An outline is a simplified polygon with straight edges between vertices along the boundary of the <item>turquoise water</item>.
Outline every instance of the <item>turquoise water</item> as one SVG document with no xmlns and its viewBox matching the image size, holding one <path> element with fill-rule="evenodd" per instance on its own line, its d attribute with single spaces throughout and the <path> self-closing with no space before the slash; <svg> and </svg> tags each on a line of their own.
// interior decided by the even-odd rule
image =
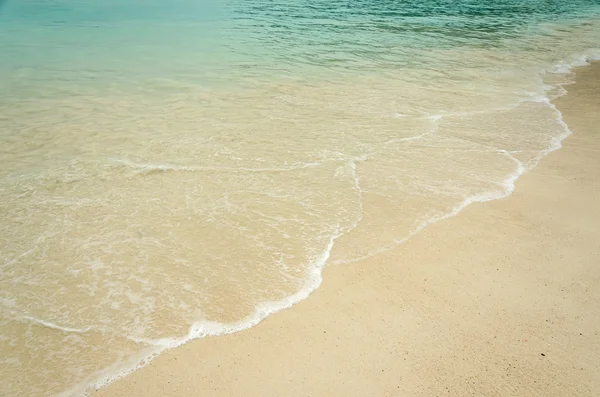
<svg viewBox="0 0 600 397">
<path fill-rule="evenodd" d="M 600 56 L 600 1 L 311 1 L 113 0 L 7 1 L 0 7 L 0 353 L 0 395 L 23 396 L 81 395 L 130 372 L 159 354 L 195 338 L 241 331 L 306 297 L 319 286 L 324 265 L 349 265 L 396 247 L 431 223 L 455 215 L 471 203 L 503 198 L 514 190 L 514 182 L 571 133 L 551 100 L 565 93 L 574 77 L 570 69 Z"/>
<path fill-rule="evenodd" d="M 1 44 L 3 51 L 2 70 L 6 77 L 2 85 L 13 95 L 19 95 L 35 86 L 58 90 L 57 81 L 81 85 L 75 93 L 90 85 L 109 83 L 113 86 L 149 83 L 148 79 L 174 79 L 183 84 L 224 84 L 235 76 L 237 86 L 242 82 L 268 81 L 276 77 L 294 79 L 329 73 L 328 78 L 344 79 L 345 73 L 392 73 L 399 68 L 435 68 L 436 54 L 430 51 L 460 48 L 491 48 L 510 51 L 545 51 L 527 38 L 534 34 L 553 35 L 543 31 L 544 24 L 556 22 L 578 26 L 597 12 L 598 1 L 508 1 L 494 2 L 366 1 L 354 2 L 290 1 L 265 2 L 205 1 L 114 1 L 102 2 L 65 0 L 61 1 L 10 1 L 3 7 Z M 461 68 L 467 65 L 447 64 L 444 68 Z M 136 89 L 163 88 L 150 86 Z"/>
</svg>

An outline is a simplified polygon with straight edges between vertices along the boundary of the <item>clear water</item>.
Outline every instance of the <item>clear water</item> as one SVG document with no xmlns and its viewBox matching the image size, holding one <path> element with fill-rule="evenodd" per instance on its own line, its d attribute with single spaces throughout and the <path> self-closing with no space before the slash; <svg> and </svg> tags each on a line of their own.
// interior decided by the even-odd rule
<svg viewBox="0 0 600 397">
<path fill-rule="evenodd" d="M 568 89 L 570 67 L 598 55 L 600 1 L 313 1 L 111 0 L 100 2 L 88 0 L 7 1 L 0 10 L 0 396 L 80 395 L 143 364 L 166 348 L 178 346 L 192 338 L 232 332 L 252 326 L 266 316 L 305 297 L 320 284 L 323 265 L 346 265 L 394 247 L 432 222 L 453 215 L 472 202 L 504 197 L 512 192 L 514 181 L 549 151 L 556 149 L 569 130 L 550 101 Z"/>
</svg>

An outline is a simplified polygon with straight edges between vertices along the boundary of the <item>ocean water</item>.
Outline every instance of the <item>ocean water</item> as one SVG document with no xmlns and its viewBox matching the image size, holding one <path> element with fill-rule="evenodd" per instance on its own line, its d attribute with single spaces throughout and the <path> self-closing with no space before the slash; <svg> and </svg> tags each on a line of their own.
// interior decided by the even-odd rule
<svg viewBox="0 0 600 397">
<path fill-rule="evenodd" d="M 319 286 L 323 266 L 344 266 L 398 246 L 427 225 L 456 214 L 470 203 L 501 198 L 511 194 L 515 180 L 570 134 L 552 100 L 567 91 L 573 68 L 600 55 L 600 1 L 534 0 L 411 0 L 407 1 L 255 0 L 7 0 L 0 9 L 0 396 L 80 396 L 145 364 L 162 351 L 196 338 L 239 331 L 302 299 Z"/>
</svg>

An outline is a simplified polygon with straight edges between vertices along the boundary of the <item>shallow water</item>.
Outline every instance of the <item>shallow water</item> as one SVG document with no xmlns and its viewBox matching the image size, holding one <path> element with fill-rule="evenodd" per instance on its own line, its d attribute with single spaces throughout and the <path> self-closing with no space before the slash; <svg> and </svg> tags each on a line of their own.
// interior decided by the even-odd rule
<svg viewBox="0 0 600 397">
<path fill-rule="evenodd" d="M 396 246 L 427 225 L 456 213 L 470 203 L 504 197 L 512 192 L 514 181 L 570 133 L 550 100 L 568 89 L 570 67 L 596 56 L 600 36 L 599 1 L 355 1 L 147 1 L 8 1 L 0 11 L 0 309 L 0 396 L 78 395 L 136 367 L 163 350 L 193 338 L 242 330 L 306 296 L 320 284 L 320 270 L 325 264 L 344 265 Z"/>
</svg>

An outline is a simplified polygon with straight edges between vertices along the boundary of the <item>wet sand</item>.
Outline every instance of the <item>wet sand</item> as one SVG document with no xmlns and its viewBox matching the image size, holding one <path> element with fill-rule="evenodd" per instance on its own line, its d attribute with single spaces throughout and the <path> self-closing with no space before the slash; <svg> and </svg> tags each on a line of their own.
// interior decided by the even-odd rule
<svg viewBox="0 0 600 397">
<path fill-rule="evenodd" d="M 577 69 L 577 83 L 567 87 L 569 93 L 555 101 L 573 134 L 563 142 L 563 148 L 545 157 L 540 164 L 517 181 L 515 193 L 503 200 L 473 204 L 457 216 L 432 225 L 396 249 L 351 265 L 332 265 L 326 268 L 322 287 L 302 303 L 270 317 L 252 329 L 226 336 L 201 339 L 163 354 L 147 366 L 95 393 L 94 397 L 179 396 L 466 396 L 600 396 L 600 165 L 600 64 Z"/>
</svg>

